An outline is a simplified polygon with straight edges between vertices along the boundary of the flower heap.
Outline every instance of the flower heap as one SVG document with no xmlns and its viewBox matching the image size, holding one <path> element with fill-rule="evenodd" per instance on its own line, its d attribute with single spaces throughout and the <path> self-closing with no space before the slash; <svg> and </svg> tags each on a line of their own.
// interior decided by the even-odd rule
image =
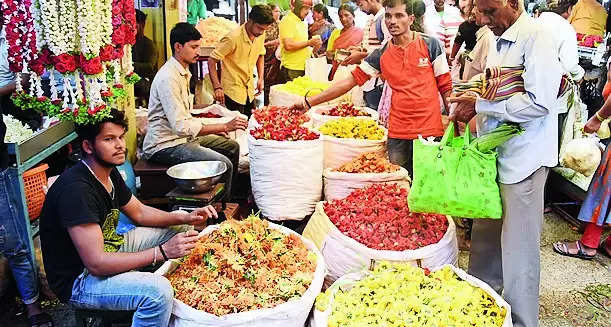
<svg viewBox="0 0 611 327">
<path fill-rule="evenodd" d="M 256 139 L 280 141 L 306 141 L 319 139 L 320 135 L 301 125 L 310 119 L 304 113 L 297 110 L 291 110 L 285 107 L 276 107 L 270 106 L 253 112 L 254 118 L 260 125 L 250 131 L 251 135 Z"/>
<path fill-rule="evenodd" d="M 138 81 L 139 77 L 133 73 L 131 56 L 121 63 L 125 50 L 135 43 L 136 28 L 134 2 L 126 0 L 6 0 L 1 2 L 6 24 L 10 66 L 11 70 L 17 73 L 17 91 L 12 100 L 23 109 L 32 109 L 45 112 L 51 116 L 57 115 L 61 119 L 85 123 L 94 122 L 108 115 L 110 108 L 106 105 L 126 96 L 122 81 L 132 84 Z M 51 97 L 47 99 L 43 94 L 40 78 L 46 68 L 49 73 Z M 30 94 L 23 91 L 21 73 L 30 73 Z M 61 80 L 57 80 L 57 73 L 61 74 Z"/>
</svg>

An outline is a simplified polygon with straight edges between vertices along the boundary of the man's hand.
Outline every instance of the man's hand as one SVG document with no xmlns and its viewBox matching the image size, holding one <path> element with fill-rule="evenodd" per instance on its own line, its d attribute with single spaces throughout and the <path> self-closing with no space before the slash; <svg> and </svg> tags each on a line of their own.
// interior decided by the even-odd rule
<svg viewBox="0 0 611 327">
<path fill-rule="evenodd" d="M 314 37 L 308 41 L 308 45 L 316 49 L 320 48 L 322 45 L 322 41 L 320 37 Z"/>
<path fill-rule="evenodd" d="M 458 96 L 454 96 L 450 97 L 449 102 L 452 103 L 456 103 L 455 109 L 450 113 L 449 119 L 453 121 L 468 123 L 476 114 L 475 107 L 477 96 L 468 92 L 462 94 Z"/>
<path fill-rule="evenodd" d="M 220 88 L 215 88 L 214 93 L 214 99 L 223 106 L 225 103 L 225 97 L 223 89 L 219 87 Z"/>
<path fill-rule="evenodd" d="M 218 218 L 218 215 L 216 211 L 211 205 L 205 207 L 196 209 L 190 213 L 185 213 L 183 216 L 183 224 L 186 224 L 195 226 L 199 226 L 205 224 L 208 218 Z"/>
<path fill-rule="evenodd" d="M 305 101 L 302 101 L 298 102 L 289 107 L 289 110 L 293 110 L 306 111 L 307 109 L 307 105 L 306 107 Z"/>
<path fill-rule="evenodd" d="M 591 134 L 596 132 L 600 129 L 601 123 L 601 122 L 596 116 L 592 116 L 584 126 L 583 130 L 584 130 L 585 133 Z"/>
<path fill-rule="evenodd" d="M 243 118 L 238 116 L 226 123 L 227 130 L 228 132 L 233 131 L 240 129 L 245 130 L 248 126 L 248 125 L 247 121 Z"/>
<path fill-rule="evenodd" d="M 258 81 L 257 82 L 256 94 L 254 95 L 256 96 L 260 95 L 264 90 L 264 81 L 262 77 L 259 77 Z"/>
<path fill-rule="evenodd" d="M 364 57 L 363 52 L 358 51 L 354 51 L 343 61 L 342 61 L 341 65 L 346 66 L 348 65 L 359 64 L 366 55 L 366 53 Z"/>
<path fill-rule="evenodd" d="M 194 230 L 192 230 L 185 232 L 177 234 L 168 241 L 161 245 L 166 255 L 170 259 L 180 258 L 190 253 L 195 246 L 196 242 L 199 239 L 198 232 Z"/>
</svg>

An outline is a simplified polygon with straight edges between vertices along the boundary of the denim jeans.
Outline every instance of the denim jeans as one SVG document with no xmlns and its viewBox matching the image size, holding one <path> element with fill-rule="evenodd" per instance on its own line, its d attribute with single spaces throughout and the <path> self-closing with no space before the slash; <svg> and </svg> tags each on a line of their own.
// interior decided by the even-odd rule
<svg viewBox="0 0 611 327">
<path fill-rule="evenodd" d="M 11 168 L 0 171 L 0 251 L 7 259 L 15 280 L 23 302 L 26 304 L 31 304 L 37 301 L 39 296 L 36 266 L 34 263 L 30 254 L 28 226 L 17 213 L 18 208 L 17 204 L 18 198 L 16 175 L 11 174 Z"/>
<path fill-rule="evenodd" d="M 387 142 L 387 146 L 389 158 L 390 162 L 394 164 L 398 165 L 404 168 L 409 172 L 409 176 L 413 179 L 413 140 L 401 139 L 388 138 Z"/>
<path fill-rule="evenodd" d="M 213 135 L 208 135 L 199 138 L 192 142 L 187 143 L 157 151 L 151 156 L 150 160 L 156 162 L 168 165 L 174 165 L 186 162 L 197 161 L 211 161 L 213 160 L 225 162 L 227 166 L 227 170 L 225 184 L 226 195 L 225 199 L 230 202 L 232 185 L 237 176 L 239 156 L 239 143 L 221 136 Z"/>
<path fill-rule="evenodd" d="M 90 275 L 86 270 L 75 280 L 72 291 L 72 296 L 69 303 L 76 308 L 120 311 L 128 311 L 135 310 L 131 326 L 148 326 L 155 327 L 168 325 L 173 306 L 173 288 L 166 277 L 147 272 L 132 271 L 111 276 L 101 277 Z M 125 242 L 118 251 L 123 252 L 139 252 L 163 244 L 178 233 L 193 228 L 186 226 L 176 226 L 166 229 L 160 228 L 138 227 L 125 234 Z"/>
</svg>

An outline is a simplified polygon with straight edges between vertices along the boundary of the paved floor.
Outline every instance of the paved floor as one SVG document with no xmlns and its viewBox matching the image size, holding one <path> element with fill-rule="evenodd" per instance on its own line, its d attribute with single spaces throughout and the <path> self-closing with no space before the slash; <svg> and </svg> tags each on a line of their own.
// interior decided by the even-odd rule
<svg viewBox="0 0 611 327">
<path fill-rule="evenodd" d="M 611 259 L 598 254 L 594 260 L 587 261 L 560 256 L 554 253 L 551 245 L 554 241 L 566 239 L 573 240 L 579 238 L 580 234 L 573 229 L 569 224 L 554 214 L 547 214 L 545 217 L 541 248 L 541 261 L 542 269 L 540 299 L 541 297 L 540 315 L 541 327 L 592 327 L 611 326 Z M 45 305 L 56 321 L 56 326 L 75 326 L 74 312 L 64 305 L 53 302 L 46 302 Z M 22 316 L 16 316 L 14 310 L 8 310 L 0 309 L 0 326 L 23 327 L 28 326 Z M 459 264 L 464 270 L 468 263 L 468 252 L 461 251 Z"/>
</svg>

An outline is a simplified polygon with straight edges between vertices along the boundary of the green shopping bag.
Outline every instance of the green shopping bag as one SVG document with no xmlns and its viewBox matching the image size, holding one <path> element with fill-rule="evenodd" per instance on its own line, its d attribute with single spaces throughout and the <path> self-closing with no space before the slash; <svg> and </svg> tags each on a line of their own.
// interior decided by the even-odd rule
<svg viewBox="0 0 611 327">
<path fill-rule="evenodd" d="M 433 213 L 449 215 L 457 217 L 478 218 L 501 218 L 502 212 L 502 207 L 497 180 L 497 154 L 494 150 L 483 154 L 474 146 L 470 146 L 471 136 L 467 129 L 463 137 L 454 137 L 454 123 L 451 122 L 439 144 L 428 144 L 418 139 L 414 140 L 413 159 L 413 181 L 408 198 L 410 210 L 414 212 Z"/>
</svg>

